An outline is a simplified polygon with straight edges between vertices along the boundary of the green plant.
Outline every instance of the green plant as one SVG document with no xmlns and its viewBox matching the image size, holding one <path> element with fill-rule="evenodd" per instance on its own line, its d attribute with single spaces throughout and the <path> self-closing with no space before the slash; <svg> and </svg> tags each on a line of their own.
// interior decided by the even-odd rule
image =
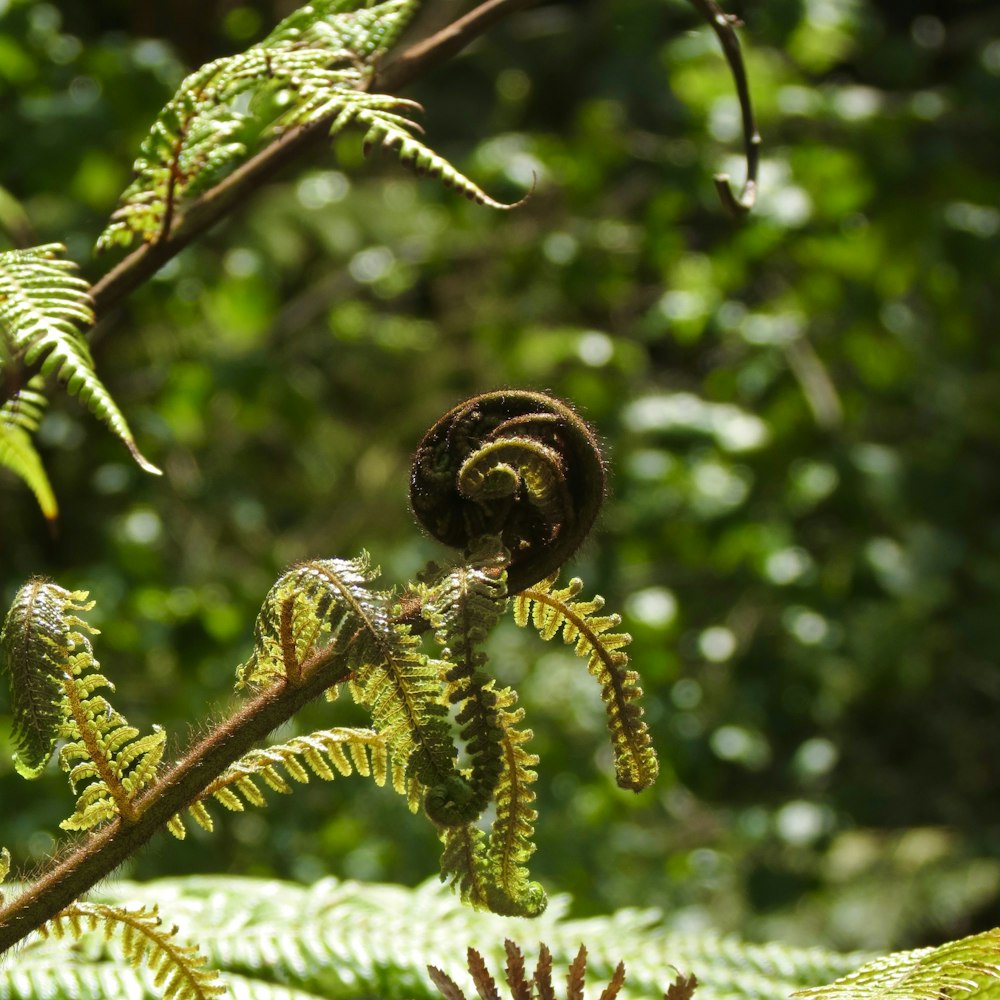
<svg viewBox="0 0 1000 1000">
<path fill-rule="evenodd" d="M 6 908 L 8 942 L 33 926 L 43 935 L 120 935 L 128 963 L 149 962 L 166 996 L 210 995 L 220 990 L 201 957 L 159 928 L 155 910 L 72 900 L 163 826 L 183 837 L 186 817 L 211 830 L 210 801 L 232 811 L 262 804 L 267 790 L 286 794 L 292 783 L 356 771 L 391 785 L 437 825 L 445 844 L 441 870 L 468 902 L 503 913 L 538 914 L 545 900 L 524 866 L 533 849 L 535 759 L 514 692 L 489 677 L 482 645 L 512 597 L 515 621 L 573 645 L 602 686 L 619 785 L 638 791 L 653 782 L 657 768 L 617 618 L 600 614 L 601 600 L 579 601 L 579 581 L 557 590 L 554 576 L 590 529 L 604 490 L 604 468 L 592 434 L 567 406 L 541 394 L 510 391 L 474 397 L 441 419 L 418 450 L 411 503 L 430 533 L 463 552 L 452 565 L 431 567 L 396 594 L 377 592 L 368 560 L 317 559 L 295 566 L 272 588 L 257 620 L 254 654 L 238 671 L 238 683 L 254 700 L 200 743 L 172 770 L 161 771 L 166 733 L 139 734 L 110 704 L 90 639 L 88 595 L 35 578 L 20 591 L 7 617 L 1 644 L 11 674 L 19 769 L 27 777 L 43 769 L 56 744 L 78 801 L 64 828 L 98 832 Z M 408 101 L 368 92 L 382 72 L 379 60 L 416 4 L 371 4 L 357 11 L 337 1 L 300 10 L 248 52 L 213 62 L 189 77 L 156 122 L 119 208 L 98 243 L 102 250 L 143 241 L 136 253 L 89 291 L 53 245 L 3 254 L 0 266 L 6 402 L 0 414 L 0 460 L 26 481 L 51 520 L 56 503 L 30 439 L 45 401 L 35 370 L 58 377 L 115 431 L 149 472 L 113 399 L 98 381 L 80 328 L 245 194 L 237 164 L 261 141 L 268 142 L 258 163 L 273 163 L 301 137 L 360 124 L 366 146 L 383 145 L 482 204 L 503 208 L 414 137 Z M 323 730 L 264 749 L 247 749 L 306 700 L 345 689 L 372 715 L 372 729 Z M 973 988 L 996 973 L 988 958 L 993 941 L 984 940 L 919 959 L 920 996 Z M 892 995 L 901 957 L 832 989 L 851 995 Z M 734 211 L 745 210 L 754 195 L 757 139 L 749 116 L 743 116 L 750 171 L 744 197 L 728 199 Z M 711 4 L 697 4 L 709 12 L 733 59 L 728 21 Z M 487 839 L 476 822 L 492 803 L 497 814 Z M 82 974 L 71 989 L 83 995 L 100 981 Z"/>
</svg>

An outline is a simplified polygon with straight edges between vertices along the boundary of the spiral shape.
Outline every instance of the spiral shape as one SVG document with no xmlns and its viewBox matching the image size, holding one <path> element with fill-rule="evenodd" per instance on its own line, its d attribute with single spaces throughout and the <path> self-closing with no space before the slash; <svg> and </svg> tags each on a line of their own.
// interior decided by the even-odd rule
<svg viewBox="0 0 1000 1000">
<path fill-rule="evenodd" d="M 591 529 L 605 495 L 604 463 L 597 439 L 585 422 L 566 404 L 548 394 L 518 390 L 501 390 L 472 397 L 445 414 L 426 434 L 415 453 L 411 473 L 410 501 L 416 518 L 431 535 L 446 545 L 466 551 L 484 536 L 498 535 L 510 554 L 507 591 L 515 594 L 554 573 L 579 548 Z"/>
</svg>

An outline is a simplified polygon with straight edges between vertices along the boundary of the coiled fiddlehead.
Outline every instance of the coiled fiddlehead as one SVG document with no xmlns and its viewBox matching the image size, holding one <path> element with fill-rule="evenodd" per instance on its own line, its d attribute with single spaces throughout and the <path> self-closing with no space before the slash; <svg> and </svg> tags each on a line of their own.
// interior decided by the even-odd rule
<svg viewBox="0 0 1000 1000">
<path fill-rule="evenodd" d="M 466 551 L 485 535 L 498 535 L 509 554 L 508 591 L 515 594 L 549 576 L 568 560 L 587 537 L 605 496 L 605 473 L 598 441 L 586 423 L 566 404 L 546 394 L 520 390 L 499 390 L 470 398 L 444 415 L 427 433 L 417 449 L 412 466 L 410 496 L 415 517 L 432 536 L 449 546 Z"/>
</svg>

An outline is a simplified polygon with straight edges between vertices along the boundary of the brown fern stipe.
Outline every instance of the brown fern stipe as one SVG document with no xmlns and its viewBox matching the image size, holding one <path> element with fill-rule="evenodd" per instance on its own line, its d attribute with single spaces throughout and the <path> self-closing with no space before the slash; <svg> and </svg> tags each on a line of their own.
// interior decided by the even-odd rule
<svg viewBox="0 0 1000 1000">
<path fill-rule="evenodd" d="M 499 390 L 470 398 L 452 409 L 431 428 L 417 449 L 412 465 L 410 496 L 415 517 L 430 534 L 445 544 L 464 551 L 485 535 L 499 535 L 512 557 L 508 570 L 508 591 L 513 594 L 544 579 L 567 561 L 587 537 L 605 496 L 605 471 L 597 439 L 585 422 L 566 404 L 546 394 L 519 390 Z"/>
</svg>

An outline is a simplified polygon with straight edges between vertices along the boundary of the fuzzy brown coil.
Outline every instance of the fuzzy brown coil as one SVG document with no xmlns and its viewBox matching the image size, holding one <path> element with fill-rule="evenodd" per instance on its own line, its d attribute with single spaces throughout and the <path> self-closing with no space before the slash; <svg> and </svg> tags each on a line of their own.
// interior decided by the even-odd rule
<svg viewBox="0 0 1000 1000">
<path fill-rule="evenodd" d="M 570 558 L 588 535 L 605 496 L 605 476 L 602 456 L 596 437 L 584 421 L 566 404 L 546 394 L 519 390 L 501 390 L 472 397 L 445 414 L 426 434 L 415 453 L 411 473 L 411 504 L 418 521 L 434 537 L 449 546 L 465 551 L 486 535 L 499 535 L 511 556 L 508 572 L 508 591 L 515 594 L 552 574 Z"/>
</svg>

